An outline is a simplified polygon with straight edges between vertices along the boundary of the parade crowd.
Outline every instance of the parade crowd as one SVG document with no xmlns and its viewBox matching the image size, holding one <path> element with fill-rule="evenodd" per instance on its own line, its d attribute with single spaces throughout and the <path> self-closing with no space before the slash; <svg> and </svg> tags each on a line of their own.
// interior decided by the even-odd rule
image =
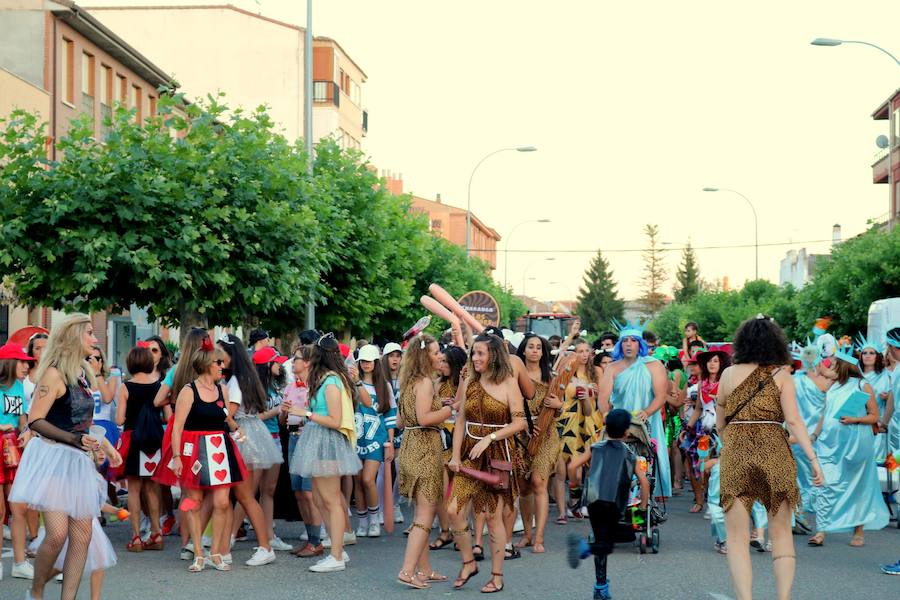
<svg viewBox="0 0 900 600">
<path fill-rule="evenodd" d="M 116 565 L 116 551 L 155 552 L 176 541 L 189 572 L 232 570 L 234 541 L 246 540 L 250 527 L 257 544 L 243 564 L 262 568 L 283 551 L 304 560 L 311 573 L 338 573 L 350 566 L 349 546 L 398 526 L 406 536 L 406 550 L 395 581 L 410 588 L 463 587 L 487 565 L 480 589 L 485 594 L 504 590 L 504 563 L 530 553 L 564 552 L 573 568 L 591 556 L 595 567 L 593 598 L 611 599 L 608 559 L 616 543 L 635 542 L 644 550 L 657 551 L 667 498 L 691 493 L 698 524 L 711 521 L 710 552 L 726 554 L 738 600 L 750 599 L 750 552 L 772 552 L 778 598 L 789 598 L 796 564 L 792 535 L 806 534 L 809 546 L 822 546 L 832 533 L 851 532 L 850 547 L 863 547 L 866 532 L 887 526 L 890 516 L 876 468 L 894 469 L 900 448 L 900 412 L 893 409 L 900 390 L 900 328 L 891 329 L 884 340 L 835 338 L 820 321 L 806 343 L 789 343 L 776 323 L 762 315 L 742 323 L 731 343 L 706 343 L 697 323 L 688 323 L 680 346 L 663 346 L 639 323 L 616 324 L 589 343 L 576 320 L 566 338 L 454 327 L 438 339 L 422 331 L 401 342 L 343 344 L 333 335 L 308 329 L 285 355 L 262 328 L 249 333 L 249 348 L 239 336 L 195 327 L 184 333 L 177 359 L 159 336 L 140 341 L 126 354 L 125 372 L 108 364 L 86 315 L 70 314 L 26 343 L 0 346 L 2 516 L 9 527 L 13 549 L 12 577 L 34 580 L 26 598 L 43 599 L 48 581 L 58 578 L 63 600 L 75 599 L 83 574 L 90 576 L 92 598 L 100 598 L 104 571 Z M 296 547 L 279 538 L 274 512 L 276 486 L 285 469 L 306 531 Z M 571 534 L 566 548 L 547 548 L 544 535 L 551 519 L 559 527 L 583 518 L 591 523 L 590 539 Z M 132 534 L 125 548 L 114 549 L 102 527 L 112 519 L 128 520 Z M 448 576 L 432 569 L 430 552 L 458 551 L 461 570 Z M 900 561 L 881 567 L 885 573 L 900 574 Z M 408 504 L 405 523 L 400 498 Z"/>
</svg>

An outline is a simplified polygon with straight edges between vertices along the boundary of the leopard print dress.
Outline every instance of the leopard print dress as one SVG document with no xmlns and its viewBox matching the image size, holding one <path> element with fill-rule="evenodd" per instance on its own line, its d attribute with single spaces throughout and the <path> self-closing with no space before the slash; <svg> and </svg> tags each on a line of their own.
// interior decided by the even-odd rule
<svg viewBox="0 0 900 600">
<path fill-rule="evenodd" d="M 725 413 L 732 419 L 722 435 L 723 443 L 720 466 L 720 506 L 727 512 L 736 500 L 742 502 L 749 515 L 755 500 L 761 502 L 768 511 L 776 512 L 785 501 L 791 511 L 799 503 L 800 497 L 797 482 L 797 467 L 789 445 L 787 432 L 783 426 L 784 418 L 780 401 L 781 391 L 771 377 L 778 367 L 758 367 L 725 398 L 717 400 L 725 409 Z"/>
</svg>

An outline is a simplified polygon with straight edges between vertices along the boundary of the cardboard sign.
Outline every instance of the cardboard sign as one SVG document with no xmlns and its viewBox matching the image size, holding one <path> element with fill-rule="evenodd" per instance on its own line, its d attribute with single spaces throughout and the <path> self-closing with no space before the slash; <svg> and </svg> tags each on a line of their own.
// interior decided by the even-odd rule
<svg viewBox="0 0 900 600">
<path fill-rule="evenodd" d="M 202 437 L 199 441 L 200 446 L 199 459 L 203 467 L 199 475 L 201 486 L 214 486 L 232 483 L 230 465 L 225 445 L 224 434 L 213 434 Z"/>
<path fill-rule="evenodd" d="M 161 450 L 157 450 L 154 454 L 149 455 L 142 451 L 139 452 L 139 476 L 144 477 L 152 477 L 157 469 L 159 465 L 161 457 Z"/>
</svg>

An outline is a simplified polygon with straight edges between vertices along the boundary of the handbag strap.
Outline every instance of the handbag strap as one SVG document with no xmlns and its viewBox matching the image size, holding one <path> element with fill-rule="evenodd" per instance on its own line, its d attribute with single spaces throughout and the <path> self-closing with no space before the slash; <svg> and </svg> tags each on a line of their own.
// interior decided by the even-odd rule
<svg viewBox="0 0 900 600">
<path fill-rule="evenodd" d="M 768 373 L 766 378 L 758 382 L 757 389 L 733 411 L 730 415 L 726 415 L 725 420 L 726 427 L 735 418 L 737 414 L 753 400 L 765 387 L 769 381 L 773 381 L 774 375 L 780 371 L 781 367 Z"/>
</svg>

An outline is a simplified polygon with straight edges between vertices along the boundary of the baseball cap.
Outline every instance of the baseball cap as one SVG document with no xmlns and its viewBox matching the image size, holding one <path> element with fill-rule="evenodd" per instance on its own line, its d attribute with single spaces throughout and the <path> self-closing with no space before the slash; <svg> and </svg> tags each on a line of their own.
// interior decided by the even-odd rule
<svg viewBox="0 0 900 600">
<path fill-rule="evenodd" d="M 402 352 L 402 348 L 398 343 L 394 342 L 390 342 L 384 345 L 383 351 L 383 355 L 386 356 L 394 352 Z"/>
<path fill-rule="evenodd" d="M 272 362 L 276 362 L 280 364 L 286 362 L 289 358 L 280 354 L 274 347 L 267 347 L 256 351 L 253 355 L 253 363 L 259 365 L 266 364 Z"/>
<path fill-rule="evenodd" d="M 22 346 L 13 342 L 10 342 L 0 347 L 0 360 L 36 361 L 35 359 L 24 352 L 24 350 Z"/>
<path fill-rule="evenodd" d="M 362 361 L 374 361 L 380 359 L 381 355 L 378 346 L 371 344 L 367 344 L 358 351 L 357 360 Z"/>
<path fill-rule="evenodd" d="M 338 343 L 338 347 L 341 355 L 345 360 L 350 354 L 350 347 L 347 345 L 342 343 Z"/>
<path fill-rule="evenodd" d="M 261 340 L 268 338 L 269 334 L 266 330 L 258 328 L 251 331 L 249 335 L 249 344 L 252 345 L 256 343 Z"/>
</svg>

